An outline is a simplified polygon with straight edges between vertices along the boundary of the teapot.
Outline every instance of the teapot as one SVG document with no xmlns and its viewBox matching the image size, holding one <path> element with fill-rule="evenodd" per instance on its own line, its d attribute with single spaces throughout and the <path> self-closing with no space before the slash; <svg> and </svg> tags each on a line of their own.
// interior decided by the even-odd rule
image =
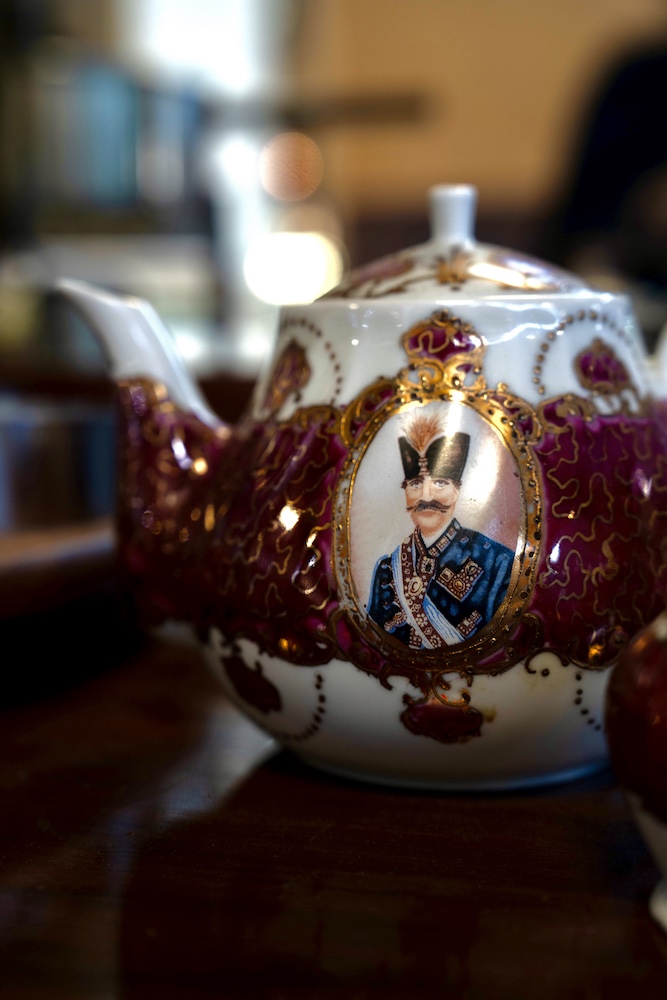
<svg viewBox="0 0 667 1000">
<path fill-rule="evenodd" d="M 143 621 L 152 626 L 174 620 L 190 624 L 224 690 L 246 715 L 309 765 L 346 777 L 415 788 L 463 790 L 507 789 L 570 780 L 607 765 L 603 707 L 610 670 L 634 635 L 664 607 L 667 578 L 667 440 L 656 378 L 627 295 L 593 289 L 577 276 L 537 259 L 474 239 L 477 191 L 470 185 L 442 185 L 430 190 L 431 239 L 350 272 L 339 286 L 309 304 L 282 308 L 272 356 L 257 380 L 250 406 L 236 427 L 214 415 L 175 349 L 173 339 L 149 303 L 70 279 L 57 284 L 103 342 L 117 390 L 120 438 L 117 539 L 120 572 Z"/>
</svg>

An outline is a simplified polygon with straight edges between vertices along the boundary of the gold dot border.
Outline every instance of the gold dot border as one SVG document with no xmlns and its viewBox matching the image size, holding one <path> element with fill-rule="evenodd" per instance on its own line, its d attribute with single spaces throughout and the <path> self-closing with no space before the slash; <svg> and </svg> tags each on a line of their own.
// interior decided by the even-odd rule
<svg viewBox="0 0 667 1000">
<path fill-rule="evenodd" d="M 583 309 L 574 314 L 569 314 L 562 319 L 556 328 L 548 331 L 545 335 L 538 350 L 533 367 L 533 383 L 536 387 L 539 395 L 543 396 L 547 392 L 542 380 L 543 371 L 551 347 L 559 335 L 563 333 L 568 327 L 580 322 L 588 321 L 599 322 L 603 327 L 607 327 L 610 333 L 620 336 L 622 340 L 625 332 L 612 318 L 598 309 L 592 308 L 588 310 Z"/>
<path fill-rule="evenodd" d="M 325 339 L 321 329 L 305 318 L 285 318 L 280 325 L 280 333 L 291 327 L 300 327 L 305 330 L 321 343 L 334 374 L 334 392 L 327 404 L 333 406 L 339 398 L 343 384 L 342 367 L 332 343 L 329 339 Z M 296 395 L 296 401 L 300 403 L 300 391 Z"/>
</svg>

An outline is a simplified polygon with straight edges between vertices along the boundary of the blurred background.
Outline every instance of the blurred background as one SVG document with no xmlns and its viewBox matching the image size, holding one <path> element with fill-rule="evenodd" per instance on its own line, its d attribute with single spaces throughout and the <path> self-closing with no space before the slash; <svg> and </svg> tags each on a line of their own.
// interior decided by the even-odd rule
<svg viewBox="0 0 667 1000">
<path fill-rule="evenodd" d="M 272 341 L 280 304 L 310 301 L 339 281 L 347 268 L 428 238 L 426 192 L 432 183 L 471 182 L 479 189 L 477 238 L 545 257 L 588 277 L 593 285 L 630 290 L 649 347 L 667 319 L 667 128 L 661 103 L 667 91 L 667 4 L 662 0 L 564 0 L 554 5 L 525 0 L 147 0 L 0 0 L 0 531 L 61 524 L 106 515 L 112 506 L 114 415 L 102 355 L 91 333 L 49 289 L 59 276 L 80 278 L 146 297 L 157 307 L 213 406 L 225 417 L 237 417 Z"/>
</svg>

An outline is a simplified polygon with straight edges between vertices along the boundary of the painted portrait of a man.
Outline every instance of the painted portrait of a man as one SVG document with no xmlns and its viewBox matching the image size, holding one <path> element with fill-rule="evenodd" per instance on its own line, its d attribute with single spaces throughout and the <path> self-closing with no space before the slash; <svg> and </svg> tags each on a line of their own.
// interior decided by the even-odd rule
<svg viewBox="0 0 667 1000">
<path fill-rule="evenodd" d="M 413 523 L 413 530 L 392 552 L 381 557 L 373 570 L 367 613 L 386 633 L 412 649 L 434 649 L 455 645 L 473 637 L 493 619 L 505 596 L 511 579 L 514 555 L 508 547 L 480 532 L 459 524 L 455 514 L 470 448 L 470 435 L 462 431 L 447 434 L 438 412 L 412 412 L 402 426 L 398 443 L 404 478 L 402 484 L 406 510 Z"/>
</svg>

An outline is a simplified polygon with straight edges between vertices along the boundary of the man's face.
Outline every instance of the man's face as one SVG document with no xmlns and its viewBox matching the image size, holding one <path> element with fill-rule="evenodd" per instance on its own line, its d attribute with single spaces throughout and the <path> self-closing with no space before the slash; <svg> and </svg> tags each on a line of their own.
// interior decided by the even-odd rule
<svg viewBox="0 0 667 1000">
<path fill-rule="evenodd" d="M 458 498 L 459 488 L 451 479 L 435 478 L 427 474 L 407 481 L 405 485 L 406 507 L 414 523 L 421 531 L 423 535 L 431 537 L 442 532 L 452 518 L 455 505 Z"/>
</svg>

